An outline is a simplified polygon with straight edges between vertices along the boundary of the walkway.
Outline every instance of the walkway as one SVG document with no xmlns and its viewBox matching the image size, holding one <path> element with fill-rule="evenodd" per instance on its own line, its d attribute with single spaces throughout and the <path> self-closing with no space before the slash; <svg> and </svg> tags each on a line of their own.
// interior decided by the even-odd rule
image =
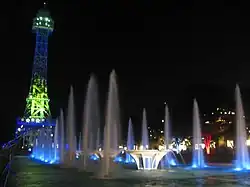
<svg viewBox="0 0 250 187">
<path fill-rule="evenodd" d="M 8 186 L 13 187 L 17 186 L 20 187 L 67 187 L 71 186 L 74 187 L 78 187 L 83 186 L 83 182 L 85 187 L 103 186 L 101 181 L 95 181 L 95 186 L 90 179 L 89 174 L 79 172 L 75 169 L 63 169 L 58 166 L 54 165 L 46 165 L 31 161 L 26 157 L 16 157 L 13 161 L 12 168 L 13 172 L 9 180 Z"/>
<path fill-rule="evenodd" d="M 104 180 L 98 179 L 94 179 L 89 173 L 83 172 L 79 172 L 75 169 L 71 169 L 61 168 L 55 165 L 46 165 L 37 163 L 32 161 L 25 157 L 16 157 L 13 163 L 12 170 L 16 173 L 11 175 L 9 180 L 8 187 L 75 187 L 132 187 L 155 186 L 161 186 L 165 187 L 170 186 L 205 186 L 212 187 L 227 186 L 228 184 L 231 186 L 240 186 L 249 185 L 250 180 L 248 175 L 244 176 L 240 180 L 239 176 L 223 176 L 215 177 L 195 178 L 191 178 L 165 179 L 165 176 L 167 176 L 167 172 L 157 171 L 159 170 L 145 172 L 129 171 L 129 174 L 134 176 L 133 178 L 113 179 Z"/>
</svg>

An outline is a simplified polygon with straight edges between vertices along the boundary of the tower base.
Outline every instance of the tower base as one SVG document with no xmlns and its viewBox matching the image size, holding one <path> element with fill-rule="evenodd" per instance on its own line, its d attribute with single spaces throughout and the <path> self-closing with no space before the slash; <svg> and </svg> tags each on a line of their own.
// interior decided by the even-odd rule
<svg viewBox="0 0 250 187">
<path fill-rule="evenodd" d="M 22 149 L 32 149 L 37 136 L 38 136 L 39 130 L 39 129 L 43 128 L 50 129 L 49 131 L 54 132 L 55 120 L 51 119 L 50 120 L 44 119 L 34 119 L 26 118 L 28 119 L 22 118 L 18 118 L 17 120 L 16 131 L 15 133 L 16 137 L 21 136 L 22 136 Z"/>
</svg>

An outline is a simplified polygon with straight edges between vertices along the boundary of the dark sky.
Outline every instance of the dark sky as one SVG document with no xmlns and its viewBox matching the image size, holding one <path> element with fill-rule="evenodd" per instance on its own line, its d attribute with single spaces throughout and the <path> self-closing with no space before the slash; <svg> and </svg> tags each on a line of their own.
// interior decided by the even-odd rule
<svg viewBox="0 0 250 187">
<path fill-rule="evenodd" d="M 219 106 L 232 107 L 234 103 L 234 88 L 237 81 L 242 89 L 244 102 L 247 114 L 250 102 L 250 75 L 249 56 L 250 44 L 249 13 L 247 1 L 207 1 L 173 0 L 161 1 L 145 0 L 141 1 L 123 0 L 109 1 L 86 0 L 78 1 L 73 0 L 68 3 L 55 4 L 54 0 L 49 3 L 48 7 L 55 22 L 55 29 L 49 43 L 48 80 L 52 114 L 56 117 L 60 107 L 66 107 L 68 91 L 71 84 L 75 87 L 76 104 L 78 115 L 82 113 L 86 85 L 91 72 L 97 74 L 103 111 L 108 84 L 108 76 L 112 69 L 116 70 L 118 78 L 122 117 L 122 121 L 125 126 L 129 115 L 133 119 L 136 126 L 140 127 L 142 107 L 147 107 L 149 125 L 159 126 L 163 117 L 164 101 L 169 103 L 175 134 L 191 131 L 192 99 L 197 98 L 202 112 L 210 111 Z M 4 30 L 6 43 L 6 57 L 2 62 L 2 100 L 1 104 L 2 112 L 1 129 L 6 129 L 6 133 L 1 133 L 1 139 L 6 140 L 15 130 L 15 118 L 23 114 L 30 81 L 35 41 L 35 35 L 31 33 L 32 21 L 38 9 L 43 6 L 43 2 L 36 1 L 20 1 L 9 9 L 14 13 L 9 18 L 8 27 Z"/>
</svg>

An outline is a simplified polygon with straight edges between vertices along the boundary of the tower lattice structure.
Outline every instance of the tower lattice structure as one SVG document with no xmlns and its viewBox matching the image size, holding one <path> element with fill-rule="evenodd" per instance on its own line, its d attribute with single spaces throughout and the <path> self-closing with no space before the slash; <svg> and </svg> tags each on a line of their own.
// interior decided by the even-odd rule
<svg viewBox="0 0 250 187">
<path fill-rule="evenodd" d="M 52 19 L 48 10 L 44 8 L 44 9 L 39 10 L 36 16 L 33 20 L 33 25 L 32 29 L 36 35 L 36 42 L 34 58 L 33 66 L 31 83 L 29 93 L 26 99 L 26 105 L 24 114 L 23 118 L 19 118 L 17 123 L 18 125 L 17 131 L 22 131 L 22 128 L 36 126 L 44 126 L 49 124 L 48 119 L 50 119 L 51 114 L 50 112 L 49 101 L 47 86 L 47 71 L 48 49 L 48 41 L 49 37 L 52 33 L 54 28 L 54 22 Z"/>
</svg>

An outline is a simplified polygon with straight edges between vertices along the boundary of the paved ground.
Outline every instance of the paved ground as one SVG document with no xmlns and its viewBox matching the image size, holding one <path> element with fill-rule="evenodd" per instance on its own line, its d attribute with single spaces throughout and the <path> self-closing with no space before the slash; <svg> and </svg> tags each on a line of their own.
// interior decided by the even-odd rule
<svg viewBox="0 0 250 187">
<path fill-rule="evenodd" d="M 74 169 L 62 169 L 58 166 L 54 165 L 47 165 L 32 161 L 26 157 L 18 157 L 13 160 L 12 167 L 12 172 L 11 176 L 9 180 L 8 186 L 12 187 L 16 186 L 21 187 L 58 187 L 63 186 L 72 187 L 76 187 L 80 185 L 82 180 L 81 180 L 83 176 L 78 172 Z"/>
<path fill-rule="evenodd" d="M 203 187 L 223 187 L 250 186 L 250 178 L 248 173 L 240 177 L 235 175 L 219 176 L 200 177 L 186 178 L 182 178 L 177 172 L 177 179 L 169 179 L 165 178 L 169 175 L 168 171 L 144 171 L 127 170 L 126 172 L 119 172 L 123 178 L 107 179 L 98 179 L 94 178 L 92 174 L 84 172 L 79 172 L 77 169 L 61 168 L 57 165 L 45 165 L 31 160 L 26 157 L 16 157 L 12 164 L 12 172 L 8 182 L 8 187 L 105 187 L 166 187 L 166 186 L 173 187 L 192 187 L 196 186 Z"/>
</svg>

